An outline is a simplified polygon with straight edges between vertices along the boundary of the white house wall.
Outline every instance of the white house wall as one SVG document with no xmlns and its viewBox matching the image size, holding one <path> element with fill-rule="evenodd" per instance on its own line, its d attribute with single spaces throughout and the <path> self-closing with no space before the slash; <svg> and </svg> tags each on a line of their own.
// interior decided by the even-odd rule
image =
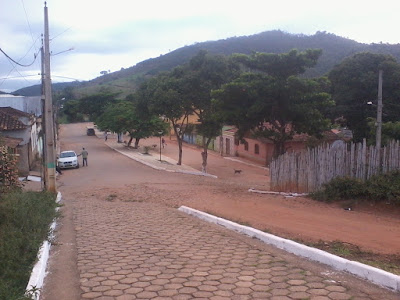
<svg viewBox="0 0 400 300">
<path fill-rule="evenodd" d="M 42 115 L 42 101 L 40 96 L 30 97 L 20 96 L 4 95 L 0 95 L 0 107 L 11 107 L 18 110 L 31 114 L 33 114 L 37 117 Z"/>
</svg>

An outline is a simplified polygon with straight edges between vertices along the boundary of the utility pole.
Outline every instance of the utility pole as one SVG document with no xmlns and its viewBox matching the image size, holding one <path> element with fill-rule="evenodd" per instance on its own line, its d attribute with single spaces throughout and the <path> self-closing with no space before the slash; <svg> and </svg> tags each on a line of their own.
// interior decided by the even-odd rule
<svg viewBox="0 0 400 300">
<path fill-rule="evenodd" d="M 378 93 L 377 113 L 377 120 L 376 139 L 376 147 L 378 150 L 378 155 L 380 154 L 381 142 L 382 121 L 382 112 L 383 108 L 382 99 L 382 79 L 383 71 L 379 69 Z"/>
<path fill-rule="evenodd" d="M 46 120 L 45 113 L 45 83 L 44 56 L 44 46 L 43 33 L 42 35 L 41 60 L 41 100 L 42 118 L 42 122 L 43 132 L 44 132 L 46 127 L 45 124 L 45 118 Z M 43 134 L 43 147 L 42 170 L 41 174 L 42 180 L 42 189 L 46 190 L 47 188 L 47 169 L 46 165 L 47 149 L 46 144 L 47 146 L 46 139 L 46 134 Z"/>
<path fill-rule="evenodd" d="M 44 27 L 44 62 L 42 61 L 44 64 L 44 91 L 45 99 L 44 110 L 43 114 L 45 118 L 44 122 L 45 126 L 45 163 L 46 190 L 52 192 L 56 193 L 55 167 L 55 163 L 56 159 L 55 154 L 54 127 L 53 115 L 52 94 L 51 86 L 50 65 L 49 33 L 48 14 L 47 5 L 45 1 L 44 14 Z"/>
</svg>

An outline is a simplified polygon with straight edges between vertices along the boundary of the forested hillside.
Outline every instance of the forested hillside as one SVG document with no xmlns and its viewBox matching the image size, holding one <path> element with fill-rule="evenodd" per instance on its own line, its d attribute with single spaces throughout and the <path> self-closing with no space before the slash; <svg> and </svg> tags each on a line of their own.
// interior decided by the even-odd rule
<svg viewBox="0 0 400 300">
<path fill-rule="evenodd" d="M 328 33 L 324 32 L 318 32 L 314 35 L 292 34 L 277 30 L 260 33 L 250 36 L 234 37 L 222 40 L 203 42 L 177 49 L 165 55 L 143 61 L 134 66 L 115 72 L 101 76 L 90 81 L 81 83 L 77 89 L 82 93 L 87 93 L 102 86 L 106 86 L 112 89 L 126 89 L 126 93 L 133 89 L 142 81 L 147 77 L 156 74 L 161 71 L 166 71 L 186 62 L 200 50 L 204 49 L 213 54 L 222 54 L 229 55 L 235 53 L 241 53 L 248 54 L 256 52 L 283 53 L 295 48 L 299 50 L 312 49 L 322 49 L 323 53 L 316 66 L 305 73 L 306 77 L 316 77 L 324 75 L 345 58 L 359 52 L 368 52 L 384 54 L 390 54 L 400 61 L 400 44 L 393 45 L 389 44 L 364 44 Z M 26 88 L 15 92 L 24 95 Z"/>
</svg>

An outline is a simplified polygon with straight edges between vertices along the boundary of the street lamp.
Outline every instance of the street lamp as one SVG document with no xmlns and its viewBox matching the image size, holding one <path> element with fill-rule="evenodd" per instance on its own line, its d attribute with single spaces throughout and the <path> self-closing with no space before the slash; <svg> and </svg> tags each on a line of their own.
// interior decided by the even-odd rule
<svg viewBox="0 0 400 300">
<path fill-rule="evenodd" d="M 159 131 L 158 134 L 159 132 L 160 141 L 159 150 L 160 148 L 159 152 L 160 150 L 160 159 L 159 159 L 161 163 L 162 159 L 161 161 L 161 155 L 162 141 L 162 137 L 163 131 Z"/>
</svg>

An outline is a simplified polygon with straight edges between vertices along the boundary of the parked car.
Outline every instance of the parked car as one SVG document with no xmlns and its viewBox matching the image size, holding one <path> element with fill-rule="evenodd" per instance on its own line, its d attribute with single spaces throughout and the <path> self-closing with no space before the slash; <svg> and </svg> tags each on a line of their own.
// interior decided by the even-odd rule
<svg viewBox="0 0 400 300">
<path fill-rule="evenodd" d="M 60 169 L 75 168 L 79 168 L 79 164 L 77 155 L 75 151 L 69 150 L 67 151 L 62 151 L 60 154 L 57 162 Z"/>
<path fill-rule="evenodd" d="M 87 127 L 87 131 L 86 132 L 88 136 L 94 136 L 95 135 L 95 131 L 94 128 L 91 127 Z"/>
</svg>

